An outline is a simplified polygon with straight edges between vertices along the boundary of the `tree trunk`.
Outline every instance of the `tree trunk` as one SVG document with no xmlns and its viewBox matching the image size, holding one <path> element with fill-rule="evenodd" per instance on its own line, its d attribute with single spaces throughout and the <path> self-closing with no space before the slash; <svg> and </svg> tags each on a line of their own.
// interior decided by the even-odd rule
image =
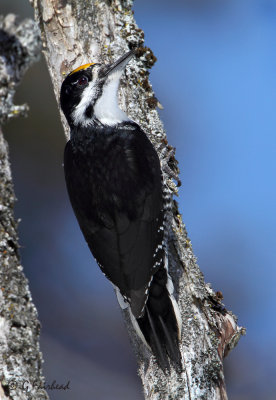
<svg viewBox="0 0 276 400">
<path fill-rule="evenodd" d="M 52 80 L 56 97 L 58 102 L 60 88 L 64 75 L 80 65 L 91 62 L 111 62 L 131 48 L 138 48 L 138 58 L 126 68 L 126 76 L 122 81 L 119 93 L 120 105 L 133 120 L 137 122 L 148 135 L 159 154 L 164 175 L 172 196 L 177 193 L 177 162 L 174 157 L 174 151 L 167 143 L 165 132 L 156 109 L 159 105 L 148 79 L 149 74 L 148 69 L 157 61 L 151 50 L 144 46 L 144 32 L 136 26 L 132 10 L 132 0 L 66 0 L 33 0 L 35 15 L 41 29 L 44 52 Z M 139 374 L 143 383 L 145 398 L 154 400 L 179 399 L 227 399 L 223 369 L 223 358 L 237 343 L 244 329 L 237 326 L 236 317 L 222 306 L 220 293 L 215 294 L 211 288 L 204 283 L 203 275 L 198 268 L 186 230 L 179 213 L 177 204 L 174 200 L 169 239 L 169 269 L 177 291 L 176 295 L 181 311 L 183 323 L 181 350 L 183 359 L 183 371 L 180 375 L 173 369 L 168 377 L 159 369 L 153 357 L 136 336 L 126 311 L 124 316 L 139 366 Z M 67 138 L 69 129 L 62 115 L 62 120 Z"/>
<path fill-rule="evenodd" d="M 32 20 L 26 20 L 19 25 L 16 21 L 14 15 L 10 14 L 6 18 L 0 17 L 0 80 L 1 84 L 0 93 L 0 224 L 0 350 L 0 398 L 13 400 L 42 399 L 49 399 L 43 387 L 43 380 L 41 368 L 42 362 L 42 356 L 39 349 L 39 338 L 40 326 L 37 316 L 37 312 L 32 300 L 27 281 L 23 273 L 20 261 L 17 233 L 17 224 L 14 218 L 13 209 L 15 199 L 8 156 L 8 149 L 1 130 L 1 125 L 13 116 L 27 114 L 27 105 L 17 106 L 13 105 L 13 99 L 15 88 L 19 83 L 24 73 L 32 63 L 38 59 L 41 46 L 38 28 Z"/>
</svg>

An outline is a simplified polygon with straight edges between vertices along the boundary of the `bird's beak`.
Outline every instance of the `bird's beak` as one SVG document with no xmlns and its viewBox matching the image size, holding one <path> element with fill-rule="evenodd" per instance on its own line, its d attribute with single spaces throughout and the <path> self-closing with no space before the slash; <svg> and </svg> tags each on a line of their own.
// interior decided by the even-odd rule
<svg viewBox="0 0 276 400">
<path fill-rule="evenodd" d="M 101 76 L 106 77 L 114 73 L 119 73 L 123 72 L 124 69 L 128 63 L 135 54 L 135 50 L 132 50 L 125 54 L 116 61 L 111 64 L 104 66 L 104 68 L 102 72 L 103 75 Z"/>
</svg>

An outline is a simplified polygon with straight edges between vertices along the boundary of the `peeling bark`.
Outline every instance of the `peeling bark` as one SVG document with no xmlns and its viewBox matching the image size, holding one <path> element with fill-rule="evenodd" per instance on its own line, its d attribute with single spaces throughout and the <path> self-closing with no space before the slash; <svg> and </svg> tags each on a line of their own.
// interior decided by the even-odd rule
<svg viewBox="0 0 276 400">
<path fill-rule="evenodd" d="M 131 0 L 90 0 L 31 0 L 35 10 L 35 15 L 41 29 L 44 52 L 52 80 L 57 101 L 63 76 L 80 65 L 91 62 L 111 62 L 131 48 L 138 48 L 139 56 L 127 66 L 126 73 L 119 92 L 120 104 L 123 110 L 144 129 L 158 151 L 167 185 L 171 191 L 171 195 L 177 194 L 178 170 L 172 147 L 168 145 L 165 132 L 156 109 L 159 105 L 148 79 L 149 74 L 148 69 L 157 61 L 151 50 L 144 46 L 144 35 L 142 30 L 137 27 L 133 16 Z M 138 370 L 143 384 L 145 397 L 152 400 L 181 399 L 227 399 L 223 369 L 223 358 L 234 347 L 245 330 L 237 326 L 236 317 L 222 306 L 220 294 L 213 291 L 210 286 L 205 284 L 203 276 L 197 265 L 190 241 L 178 210 L 178 205 L 174 200 L 174 207 L 171 217 L 171 228 L 169 238 L 169 267 L 176 289 L 176 295 L 181 311 L 183 322 L 183 328 L 181 348 L 184 369 L 181 375 L 172 370 L 169 376 L 165 376 L 155 362 L 154 358 L 135 335 L 127 311 L 124 315 L 132 344 L 138 360 Z M 62 115 L 62 119 L 67 139 L 69 130 Z"/>
<path fill-rule="evenodd" d="M 20 261 L 17 231 L 17 224 L 14 218 L 13 209 L 15 199 L 8 156 L 8 149 L 0 127 L 0 398 L 6 400 L 49 399 L 43 388 L 43 380 L 41 368 L 42 362 L 42 356 L 39 349 L 39 336 L 40 326 L 37 316 L 37 312 L 32 300 L 27 281 L 23 273 Z M 15 89 L 28 67 L 39 58 L 40 44 L 39 32 L 33 20 L 26 20 L 19 24 L 17 23 L 14 15 L 10 14 L 6 18 L 0 17 L 0 126 L 13 116 L 25 115 L 27 111 L 27 106 L 14 106 L 13 101 Z"/>
</svg>

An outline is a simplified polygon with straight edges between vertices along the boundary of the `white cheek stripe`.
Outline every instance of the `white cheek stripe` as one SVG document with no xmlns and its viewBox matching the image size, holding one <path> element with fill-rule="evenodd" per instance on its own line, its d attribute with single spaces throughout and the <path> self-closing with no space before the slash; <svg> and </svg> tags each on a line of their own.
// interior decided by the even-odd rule
<svg viewBox="0 0 276 400">
<path fill-rule="evenodd" d="M 75 125 L 82 124 L 86 125 L 85 123 L 88 119 L 85 115 L 87 107 L 88 107 L 91 102 L 92 98 L 94 97 L 96 93 L 95 86 L 93 81 L 91 81 L 87 87 L 83 90 L 82 97 L 80 102 L 75 109 L 72 115 L 73 119 Z"/>
</svg>

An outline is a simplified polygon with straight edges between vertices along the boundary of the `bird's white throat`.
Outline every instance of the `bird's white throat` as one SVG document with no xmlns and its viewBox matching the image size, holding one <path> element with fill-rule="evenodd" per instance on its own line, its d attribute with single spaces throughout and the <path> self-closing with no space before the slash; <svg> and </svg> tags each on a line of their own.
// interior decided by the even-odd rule
<svg viewBox="0 0 276 400">
<path fill-rule="evenodd" d="M 126 113 L 121 110 L 118 103 L 118 90 L 121 73 L 120 72 L 116 72 L 107 79 L 104 85 L 102 94 L 95 104 L 94 109 L 94 115 L 103 125 L 113 126 L 124 121 L 128 121 L 129 119 L 126 114 Z"/>
</svg>

